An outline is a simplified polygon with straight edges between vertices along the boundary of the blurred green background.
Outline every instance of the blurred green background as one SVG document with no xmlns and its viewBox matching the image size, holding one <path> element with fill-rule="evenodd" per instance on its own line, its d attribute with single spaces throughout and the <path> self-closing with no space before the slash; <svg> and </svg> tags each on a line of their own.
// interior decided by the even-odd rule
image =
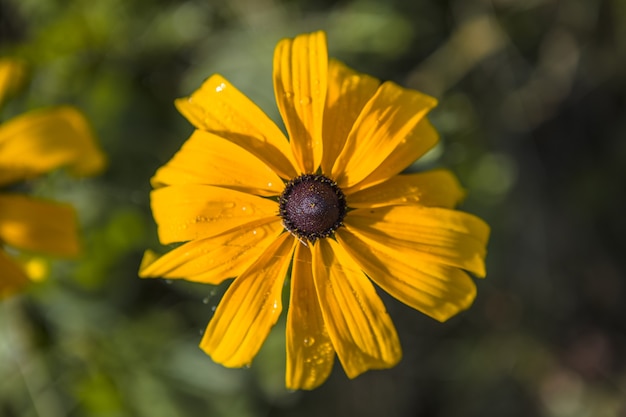
<svg viewBox="0 0 626 417">
<path fill-rule="evenodd" d="M 0 304 L 0 415 L 4 417 L 239 416 L 594 417 L 626 416 L 626 215 L 626 2 L 622 0 L 320 0 L 0 0 L 0 55 L 25 58 L 31 66 L 30 85 L 3 109 L 2 120 L 28 109 L 62 103 L 76 104 L 88 115 L 111 162 L 101 177 L 76 181 L 58 172 L 35 183 L 33 193 L 75 203 L 80 213 L 85 253 L 78 261 L 53 261 L 49 279 Z M 208 76 L 219 71 L 278 121 L 271 82 L 272 51 L 278 39 L 317 29 L 327 30 L 330 53 L 360 71 L 435 95 L 441 101 L 430 117 L 442 134 L 442 144 L 415 168 L 447 166 L 457 173 L 470 194 L 462 208 L 486 219 L 492 227 L 487 279 L 478 282 L 479 292 L 474 307 L 442 325 L 388 297 L 383 297 L 403 341 L 404 359 L 395 369 L 371 372 L 349 381 L 337 362 L 328 382 L 314 392 L 289 392 L 284 389 L 284 320 L 279 322 L 250 369 L 230 370 L 213 363 L 196 345 L 225 288 L 137 278 L 137 270 L 144 248 L 159 248 L 149 206 L 149 177 L 177 151 L 193 129 L 174 109 L 173 99 L 189 94 Z"/>
</svg>

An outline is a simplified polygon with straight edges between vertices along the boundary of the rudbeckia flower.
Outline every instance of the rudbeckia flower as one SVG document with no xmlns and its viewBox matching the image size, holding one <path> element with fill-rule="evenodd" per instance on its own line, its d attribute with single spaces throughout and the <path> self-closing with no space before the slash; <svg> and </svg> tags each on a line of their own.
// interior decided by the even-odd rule
<svg viewBox="0 0 626 417">
<path fill-rule="evenodd" d="M 79 250 L 76 213 L 70 205 L 30 197 L 14 191 L 10 187 L 22 181 L 30 180 L 60 167 L 65 167 L 73 174 L 79 176 L 95 174 L 104 167 L 105 158 L 97 146 L 90 128 L 84 116 L 73 107 L 61 106 L 51 108 L 35 110 L 13 118 L 0 124 L 0 186 L 4 188 L 0 192 L 0 299 L 21 290 L 30 280 L 26 267 L 8 254 L 20 251 L 65 257 L 77 256 Z M 9 93 L 14 92 L 23 78 L 24 66 L 20 61 L 0 59 L 0 105 Z"/>
<path fill-rule="evenodd" d="M 400 173 L 435 145 L 439 136 L 425 116 L 437 103 L 432 97 L 356 72 L 337 61 L 328 59 L 325 34 L 318 32 L 280 41 L 275 51 L 273 77 L 276 100 L 289 138 L 251 101 L 220 75 L 212 75 L 192 96 L 175 101 L 178 109 L 197 128 L 177 154 L 152 177 L 151 204 L 161 243 L 186 242 L 160 257 L 148 250 L 140 268 L 140 277 L 180 278 L 214 285 L 234 277 L 207 327 L 199 346 L 215 361 L 229 367 L 242 367 L 251 363 L 283 309 L 281 294 L 289 274 L 290 295 L 286 321 L 286 386 L 291 389 L 313 389 L 328 378 L 336 355 L 350 379 L 368 370 L 393 367 L 401 358 L 401 347 L 393 324 L 377 292 L 377 286 L 402 302 L 442 322 L 471 305 L 477 290 L 469 273 L 485 277 L 484 257 L 489 228 L 480 218 L 452 209 L 465 196 L 453 174 L 444 170 L 405 174 Z"/>
</svg>

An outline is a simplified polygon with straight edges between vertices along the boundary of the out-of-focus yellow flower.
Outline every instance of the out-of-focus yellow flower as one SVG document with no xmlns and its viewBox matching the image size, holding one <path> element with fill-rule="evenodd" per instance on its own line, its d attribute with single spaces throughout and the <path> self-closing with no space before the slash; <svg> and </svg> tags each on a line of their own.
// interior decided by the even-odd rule
<svg viewBox="0 0 626 417">
<path fill-rule="evenodd" d="M 216 310 L 201 341 L 201 348 L 217 362 L 232 368 L 250 364 L 281 313 L 283 282 L 291 269 L 291 288 L 287 322 L 287 388 L 312 390 L 329 376 L 336 353 L 348 377 L 353 378 L 367 370 L 393 367 L 401 358 L 401 347 L 393 324 L 375 290 L 374 283 L 402 302 L 442 322 L 470 306 L 477 290 L 467 271 L 479 277 L 485 277 L 484 257 L 490 228 L 478 217 L 452 209 L 465 195 L 453 174 L 443 170 L 409 174 L 399 174 L 436 144 L 439 136 L 425 116 L 437 103 L 432 97 L 353 71 L 338 61 L 328 60 L 325 34 L 318 32 L 280 41 L 275 51 L 273 76 L 276 99 L 290 139 L 254 104 L 219 74 L 211 77 L 192 96 L 175 101 L 179 110 L 197 129 L 170 162 L 156 172 L 151 201 L 161 243 L 187 242 L 159 258 L 148 250 L 140 268 L 140 277 L 180 278 L 214 285 L 235 277 Z"/>
<path fill-rule="evenodd" d="M 74 175 L 80 176 L 91 175 L 99 172 L 105 167 L 105 157 L 97 145 L 90 127 L 82 113 L 73 107 L 61 106 L 31 111 L 0 124 L 0 187 L 5 188 L 0 194 L 0 299 L 18 291 L 29 281 L 28 271 L 38 271 L 32 278 L 41 279 L 42 268 L 25 267 L 7 253 L 6 249 L 10 247 L 16 250 L 63 257 L 77 256 L 79 250 L 76 213 L 70 205 L 30 197 L 5 189 L 18 182 L 31 179 L 64 166 Z M 0 104 L 10 91 L 16 90 L 23 77 L 24 70 L 22 62 L 4 59 L 0 59 Z"/>
</svg>

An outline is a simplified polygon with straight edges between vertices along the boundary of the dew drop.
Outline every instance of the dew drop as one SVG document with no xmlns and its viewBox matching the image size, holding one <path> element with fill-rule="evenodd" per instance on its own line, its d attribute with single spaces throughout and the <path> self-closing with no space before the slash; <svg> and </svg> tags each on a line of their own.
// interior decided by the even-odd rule
<svg viewBox="0 0 626 417">
<path fill-rule="evenodd" d="M 308 347 L 312 346 L 315 342 L 315 339 L 312 337 L 308 337 L 303 340 L 304 346 Z"/>
<path fill-rule="evenodd" d="M 254 235 L 257 235 L 257 230 L 256 229 L 252 231 L 253 236 Z"/>
<path fill-rule="evenodd" d="M 284 96 L 286 99 L 290 99 L 293 98 L 294 94 L 293 92 L 286 91 L 285 93 L 284 91 Z"/>
<path fill-rule="evenodd" d="M 216 85 L 215 91 L 217 92 L 220 92 L 224 90 L 226 86 L 224 83 L 220 83 L 217 87 Z"/>
<path fill-rule="evenodd" d="M 268 182 L 267 185 L 268 187 L 272 187 L 273 186 L 272 182 Z"/>
<path fill-rule="evenodd" d="M 172 284 L 172 280 L 168 279 L 166 279 L 165 282 L 167 285 L 171 285 Z"/>
<path fill-rule="evenodd" d="M 208 304 L 210 300 L 210 297 L 205 297 L 204 299 L 203 297 L 202 303 L 204 304 Z"/>
<path fill-rule="evenodd" d="M 215 312 L 215 311 L 217 307 L 218 306 L 215 305 L 211 306 L 211 311 L 214 312 Z"/>
<path fill-rule="evenodd" d="M 305 105 L 307 105 L 311 104 L 312 100 L 311 97 L 305 96 L 300 99 L 300 104 Z"/>
</svg>

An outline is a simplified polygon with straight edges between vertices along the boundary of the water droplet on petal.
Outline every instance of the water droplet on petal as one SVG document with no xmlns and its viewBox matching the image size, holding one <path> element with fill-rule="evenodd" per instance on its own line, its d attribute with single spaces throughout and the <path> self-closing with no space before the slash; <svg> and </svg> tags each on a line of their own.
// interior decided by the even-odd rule
<svg viewBox="0 0 626 417">
<path fill-rule="evenodd" d="M 311 104 L 312 100 L 311 97 L 305 96 L 300 99 L 300 104 L 305 105 L 307 105 Z"/>
<path fill-rule="evenodd" d="M 226 86 L 225 83 L 221 83 L 217 86 L 216 86 L 215 90 L 216 92 L 220 92 L 224 90 Z"/>
<path fill-rule="evenodd" d="M 315 342 L 315 339 L 312 337 L 308 337 L 303 340 L 304 346 L 308 347 L 312 346 Z"/>
</svg>

